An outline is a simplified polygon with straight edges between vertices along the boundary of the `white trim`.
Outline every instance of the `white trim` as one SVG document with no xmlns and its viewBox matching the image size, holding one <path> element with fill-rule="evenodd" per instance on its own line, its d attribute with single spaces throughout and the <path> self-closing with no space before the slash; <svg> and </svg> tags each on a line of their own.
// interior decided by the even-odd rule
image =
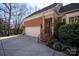
<svg viewBox="0 0 79 59">
<path fill-rule="evenodd" d="M 66 23 L 69 24 L 69 17 L 79 16 L 79 11 L 77 11 L 75 12 L 66 14 L 61 18 L 64 19 L 65 18 L 66 19 Z"/>
<path fill-rule="evenodd" d="M 54 16 L 52 16 L 52 36 L 54 33 Z"/>
<path fill-rule="evenodd" d="M 44 31 L 45 23 L 45 18 L 44 15 L 42 20 L 43 22 L 42 26 L 43 24 L 43 29 Z"/>
</svg>

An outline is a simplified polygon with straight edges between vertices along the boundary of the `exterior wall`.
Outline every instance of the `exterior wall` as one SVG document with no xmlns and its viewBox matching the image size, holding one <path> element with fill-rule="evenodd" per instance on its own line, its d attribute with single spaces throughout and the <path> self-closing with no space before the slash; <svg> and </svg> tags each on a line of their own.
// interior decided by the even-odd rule
<svg viewBox="0 0 79 59">
<path fill-rule="evenodd" d="M 28 21 L 25 21 L 25 25 L 24 23 L 25 27 L 34 27 L 32 26 L 36 27 L 34 26 L 40 26 L 43 22 L 43 17 L 37 17 L 39 18 L 32 19 Z"/>
<path fill-rule="evenodd" d="M 37 37 L 40 33 L 40 27 L 41 23 L 43 26 L 42 30 L 44 30 L 45 24 L 45 19 L 52 18 L 52 25 L 53 23 L 52 28 L 52 34 L 54 34 L 54 18 L 58 17 L 57 16 L 57 15 L 54 11 L 53 9 L 49 9 L 49 10 L 43 12 L 32 16 L 27 18 L 25 18 L 24 23 L 25 27 L 25 31 L 27 35 L 29 35 Z M 37 31 L 36 32 L 36 30 L 37 30 Z M 35 33 L 35 34 L 34 35 L 34 33 Z"/>
<path fill-rule="evenodd" d="M 39 36 L 40 32 L 40 27 L 38 26 L 36 27 L 26 27 L 25 30 L 25 34 L 30 36 L 37 37 Z"/>
<path fill-rule="evenodd" d="M 69 13 L 64 15 L 62 18 L 63 20 L 65 18 L 66 19 L 66 23 L 69 24 L 69 17 L 78 16 L 79 16 L 79 11 L 71 13 Z"/>
<path fill-rule="evenodd" d="M 37 17 L 39 18 L 32 19 L 28 21 L 25 21 L 25 34 L 31 36 L 38 37 L 40 33 L 40 27 L 42 23 L 43 25 L 43 17 Z"/>
</svg>

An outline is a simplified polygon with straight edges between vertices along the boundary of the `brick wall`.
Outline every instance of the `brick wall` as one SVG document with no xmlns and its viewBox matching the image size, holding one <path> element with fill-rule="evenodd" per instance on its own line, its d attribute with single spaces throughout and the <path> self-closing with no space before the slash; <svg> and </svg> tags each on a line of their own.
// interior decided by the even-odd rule
<svg viewBox="0 0 79 59">
<path fill-rule="evenodd" d="M 43 22 L 42 23 L 43 17 L 37 17 L 39 18 L 32 19 L 28 21 L 24 22 L 25 27 L 29 27 L 40 26 Z M 26 20 L 27 20 L 27 19 L 26 18 Z"/>
</svg>

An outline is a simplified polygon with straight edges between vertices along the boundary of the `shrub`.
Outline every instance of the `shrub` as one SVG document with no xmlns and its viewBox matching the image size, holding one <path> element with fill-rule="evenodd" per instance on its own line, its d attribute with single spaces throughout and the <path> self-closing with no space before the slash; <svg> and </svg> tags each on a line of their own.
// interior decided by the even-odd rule
<svg viewBox="0 0 79 59">
<path fill-rule="evenodd" d="M 55 29 L 54 29 L 55 31 L 54 36 L 55 34 L 55 38 L 60 39 L 58 37 L 58 33 L 60 26 L 64 25 L 66 23 L 62 22 L 60 22 L 55 25 Z"/>
<path fill-rule="evenodd" d="M 64 41 L 62 42 L 67 45 L 74 46 L 78 47 L 79 43 L 79 24 L 77 23 L 73 23 L 75 24 L 67 24 L 63 25 L 60 27 L 58 33 L 59 31 L 59 37 L 60 41 Z"/>
</svg>

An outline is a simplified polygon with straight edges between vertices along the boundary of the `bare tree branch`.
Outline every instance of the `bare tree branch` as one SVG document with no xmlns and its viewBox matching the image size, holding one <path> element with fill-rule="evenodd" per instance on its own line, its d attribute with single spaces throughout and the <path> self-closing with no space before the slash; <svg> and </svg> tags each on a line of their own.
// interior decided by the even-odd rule
<svg viewBox="0 0 79 59">
<path fill-rule="evenodd" d="M 6 13 L 8 13 L 8 11 L 3 10 L 5 9 L 0 9 L 2 11 Z"/>
<path fill-rule="evenodd" d="M 6 3 L 2 3 L 7 7 L 5 8 L 10 9 L 8 5 Z"/>
</svg>

